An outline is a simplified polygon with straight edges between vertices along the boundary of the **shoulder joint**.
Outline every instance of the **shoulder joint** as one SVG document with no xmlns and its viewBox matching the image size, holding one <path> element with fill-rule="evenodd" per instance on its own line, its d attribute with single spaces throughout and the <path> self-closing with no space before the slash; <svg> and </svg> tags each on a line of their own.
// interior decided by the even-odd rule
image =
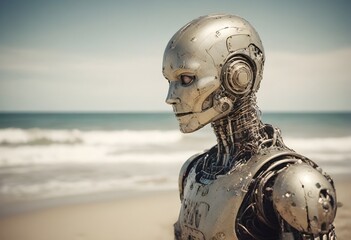
<svg viewBox="0 0 351 240">
<path fill-rule="evenodd" d="M 306 233 L 317 234 L 328 232 L 332 226 L 332 223 L 335 217 L 337 204 L 335 190 L 333 185 L 327 177 L 310 165 L 302 162 L 298 162 L 287 167 L 277 175 L 273 185 L 273 205 L 281 217 L 290 225 L 299 231 Z"/>
</svg>

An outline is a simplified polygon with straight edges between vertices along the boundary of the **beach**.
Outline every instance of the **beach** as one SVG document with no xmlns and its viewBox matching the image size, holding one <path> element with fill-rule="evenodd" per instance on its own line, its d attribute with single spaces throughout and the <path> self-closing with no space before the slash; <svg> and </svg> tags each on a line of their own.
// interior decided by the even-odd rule
<svg viewBox="0 0 351 240">
<path fill-rule="evenodd" d="M 11 113 L 0 115 L 0 240 L 76 240 L 173 239 L 173 223 L 177 220 L 180 204 L 178 193 L 178 174 L 183 163 L 191 156 L 214 145 L 216 140 L 211 128 L 207 127 L 193 134 L 183 134 L 179 132 L 177 122 L 171 113 L 84 113 L 80 114 L 66 113 Z M 338 209 L 335 225 L 339 240 L 348 240 L 351 233 L 351 192 L 348 187 L 351 180 L 351 113 L 272 113 L 263 115 L 263 121 L 280 127 L 285 143 L 296 151 L 308 157 L 314 161 L 335 180 L 338 200 L 343 206 Z"/>
<path fill-rule="evenodd" d="M 180 204 L 177 191 L 161 191 L 157 192 L 144 194 L 143 196 L 136 196 L 94 203 L 66 205 L 12 216 L 0 220 L 0 239 L 7 240 L 60 240 L 64 239 L 77 240 L 114 240 L 135 239 L 153 240 L 158 239 L 169 240 L 173 239 L 173 224 L 177 218 Z M 348 240 L 351 233 L 351 204 L 349 200 L 351 199 L 351 192 L 349 188 L 351 177 L 347 176 L 337 176 L 335 180 L 338 196 L 338 201 L 344 205 L 338 209 L 335 225 L 339 240 Z"/>
<path fill-rule="evenodd" d="M 13 240 L 60 240 L 64 239 L 77 240 L 87 239 L 92 240 L 141 239 L 172 239 L 172 226 L 176 219 L 179 208 L 179 198 L 176 191 L 167 191 L 136 197 L 104 202 L 63 206 L 10 217 L 0 220 L 0 239 Z"/>
</svg>

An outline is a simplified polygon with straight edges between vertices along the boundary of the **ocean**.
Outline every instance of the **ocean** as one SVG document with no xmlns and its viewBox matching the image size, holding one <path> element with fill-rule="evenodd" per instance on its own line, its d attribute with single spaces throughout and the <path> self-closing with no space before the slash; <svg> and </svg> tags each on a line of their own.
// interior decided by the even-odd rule
<svg viewBox="0 0 351 240">
<path fill-rule="evenodd" d="M 191 134 L 182 134 L 178 129 L 178 124 L 172 113 L 0 113 L 0 217 L 10 214 L 46 205 L 53 205 L 64 202 L 80 202 L 119 197 L 147 192 L 178 189 L 178 173 L 183 162 L 191 156 L 215 145 L 215 138 L 211 128 L 207 127 Z M 280 128 L 285 142 L 289 147 L 313 160 L 332 176 L 351 173 L 351 113 L 264 113 L 262 115 L 263 122 L 268 123 Z"/>
</svg>

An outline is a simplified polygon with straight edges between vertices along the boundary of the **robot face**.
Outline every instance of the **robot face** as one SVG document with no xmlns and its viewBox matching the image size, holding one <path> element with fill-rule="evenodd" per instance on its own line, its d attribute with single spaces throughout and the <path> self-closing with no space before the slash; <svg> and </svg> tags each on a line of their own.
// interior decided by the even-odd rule
<svg viewBox="0 0 351 240">
<path fill-rule="evenodd" d="M 226 89 L 223 87 L 222 68 L 230 57 L 236 54 L 245 55 L 253 61 L 252 57 L 257 55 L 253 54 L 251 50 L 251 45 L 258 46 L 261 50 L 261 43 L 257 34 L 250 24 L 240 17 L 229 15 L 212 15 L 198 18 L 187 24 L 176 33 L 169 42 L 164 52 L 163 65 L 163 74 L 169 82 L 169 90 L 166 102 L 172 106 L 180 125 L 180 130 L 185 133 L 193 132 L 210 122 L 218 119 L 228 114 L 231 110 L 233 106 L 233 102 L 229 99 L 225 93 Z M 240 77 L 242 74 L 236 74 Z"/>
<path fill-rule="evenodd" d="M 173 69 L 164 69 L 164 74 L 169 81 L 169 91 L 165 102 L 171 105 L 175 114 L 179 122 L 181 131 L 185 133 L 192 132 L 200 128 L 209 122 L 213 118 L 213 114 L 217 115 L 217 112 L 211 114 L 207 109 L 212 106 L 212 93 L 219 88 L 220 82 L 217 70 L 212 64 L 206 64 L 202 61 L 193 57 L 191 58 L 185 56 L 178 59 L 175 61 L 185 63 L 180 66 L 172 62 Z"/>
</svg>

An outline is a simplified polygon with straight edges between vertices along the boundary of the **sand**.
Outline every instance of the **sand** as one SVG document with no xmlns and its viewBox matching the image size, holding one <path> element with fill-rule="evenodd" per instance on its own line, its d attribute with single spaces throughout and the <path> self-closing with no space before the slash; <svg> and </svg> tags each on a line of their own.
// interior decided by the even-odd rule
<svg viewBox="0 0 351 240">
<path fill-rule="evenodd" d="M 38 210 L 34 211 L 10 216 L 0 219 L 0 239 L 3 240 L 130 240 L 135 239 L 152 240 L 163 239 L 161 240 L 173 239 L 172 231 L 172 224 L 176 221 L 179 208 L 179 200 L 177 191 L 167 191 L 147 194 L 102 202 L 69 205 Z M 337 217 L 335 223 L 339 240 L 346 240 L 350 239 L 351 233 L 351 190 L 350 188 L 351 176 L 339 177 L 335 178 L 338 195 L 338 201 L 343 203 L 342 207 L 338 209 Z"/>
</svg>

